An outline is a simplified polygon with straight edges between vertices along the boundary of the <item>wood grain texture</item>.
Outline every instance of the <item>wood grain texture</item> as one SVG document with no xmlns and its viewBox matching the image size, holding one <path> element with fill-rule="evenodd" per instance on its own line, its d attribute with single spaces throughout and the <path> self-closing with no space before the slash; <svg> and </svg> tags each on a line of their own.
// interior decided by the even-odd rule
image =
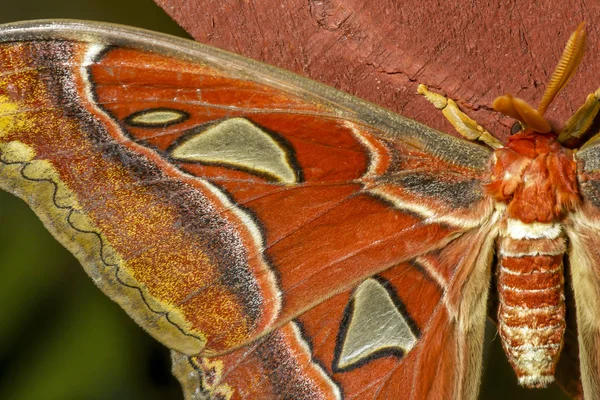
<svg viewBox="0 0 600 400">
<path fill-rule="evenodd" d="M 562 47 L 571 32 L 582 21 L 588 21 L 588 48 L 580 69 L 572 81 L 547 112 L 547 117 L 559 127 L 599 84 L 596 71 L 598 63 L 593 55 L 598 53 L 599 35 L 594 22 L 600 14 L 600 3 L 572 0 L 561 2 L 546 0 L 534 3 L 522 2 L 500 4 L 494 1 L 479 1 L 466 4 L 425 1 L 302 0 L 249 2 L 208 0 L 201 3 L 178 0 L 154 0 L 197 40 L 296 72 L 353 94 L 447 132 L 454 132 L 447 122 L 416 94 L 417 83 L 424 83 L 456 100 L 463 109 L 497 136 L 506 137 L 512 121 L 494 114 L 490 108 L 494 97 L 508 92 L 525 99 L 535 105 L 540 101 L 547 81 L 562 51 Z"/>
</svg>

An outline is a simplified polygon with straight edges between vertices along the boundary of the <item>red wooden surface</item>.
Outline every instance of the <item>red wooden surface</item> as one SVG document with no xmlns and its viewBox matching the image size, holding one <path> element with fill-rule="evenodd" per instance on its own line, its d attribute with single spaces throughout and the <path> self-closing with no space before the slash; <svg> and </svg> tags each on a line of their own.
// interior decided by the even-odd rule
<svg viewBox="0 0 600 400">
<path fill-rule="evenodd" d="M 550 108 L 546 114 L 559 127 L 584 100 L 586 95 L 599 87 L 596 57 L 600 42 L 595 23 L 600 15 L 600 3 L 581 0 L 501 3 L 494 1 L 478 1 L 469 3 L 410 0 L 290 0 L 283 2 L 276 0 L 251 1 L 223 0 L 186 1 L 178 0 L 154 0 L 197 40 L 296 72 L 373 102 L 447 132 L 454 131 L 433 108 L 416 94 L 417 83 L 424 83 L 458 101 L 463 109 L 498 136 L 506 136 L 512 122 L 490 112 L 491 103 L 496 96 L 509 92 L 537 105 L 569 35 L 583 19 L 588 23 L 588 49 L 578 74 Z"/>
</svg>

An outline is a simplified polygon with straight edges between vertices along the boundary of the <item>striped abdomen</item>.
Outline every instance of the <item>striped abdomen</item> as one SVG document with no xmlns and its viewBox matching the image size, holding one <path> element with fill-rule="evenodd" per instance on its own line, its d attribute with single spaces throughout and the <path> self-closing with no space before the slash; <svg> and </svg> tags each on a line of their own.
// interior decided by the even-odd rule
<svg viewBox="0 0 600 400">
<path fill-rule="evenodd" d="M 535 223 L 525 224 L 513 219 L 509 219 L 498 243 L 498 266 L 497 270 L 499 299 L 498 322 L 499 331 L 504 349 L 518 377 L 520 384 L 530 387 L 544 387 L 554 380 L 554 372 L 562 346 L 565 327 L 564 281 L 563 272 L 563 255 L 566 251 L 565 237 L 559 224 L 553 223 Z"/>
</svg>

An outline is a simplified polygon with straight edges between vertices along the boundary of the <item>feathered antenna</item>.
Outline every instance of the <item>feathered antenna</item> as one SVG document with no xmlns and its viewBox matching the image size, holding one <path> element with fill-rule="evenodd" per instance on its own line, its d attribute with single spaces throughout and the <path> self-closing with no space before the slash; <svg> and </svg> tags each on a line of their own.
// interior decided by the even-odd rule
<svg viewBox="0 0 600 400">
<path fill-rule="evenodd" d="M 584 28 L 586 23 L 582 22 L 570 37 L 566 45 L 558 64 L 551 77 L 549 83 L 537 110 L 536 110 L 523 100 L 507 94 L 499 97 L 495 99 L 492 105 L 494 109 L 520 121 L 522 125 L 535 131 L 543 133 L 552 131 L 549 123 L 543 116 L 548 107 L 558 93 L 568 82 L 573 75 L 580 63 L 583 55 L 586 38 L 586 34 Z"/>
<path fill-rule="evenodd" d="M 537 110 L 540 115 L 544 114 L 547 108 L 561 89 L 566 85 L 573 75 L 582 60 L 586 39 L 585 22 L 582 22 L 569 38 L 559 62 L 552 75 L 543 97 Z"/>
</svg>

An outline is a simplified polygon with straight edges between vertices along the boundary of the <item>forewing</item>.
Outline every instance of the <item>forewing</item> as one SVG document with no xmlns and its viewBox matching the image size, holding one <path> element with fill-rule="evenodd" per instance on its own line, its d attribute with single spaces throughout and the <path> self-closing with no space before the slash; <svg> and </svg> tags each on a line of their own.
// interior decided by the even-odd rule
<svg viewBox="0 0 600 400">
<path fill-rule="evenodd" d="M 423 300 L 403 293 L 413 282 L 387 286 L 376 278 L 392 271 L 411 271 L 413 262 L 464 246 L 447 260 L 431 261 L 430 274 L 441 286 L 443 302 L 431 303 L 439 310 L 423 318 L 418 309 L 411 318 L 424 320 L 423 333 L 448 344 L 410 353 L 420 368 L 428 368 L 445 351 L 449 367 L 459 360 L 464 371 L 478 371 L 479 353 L 467 338 L 483 326 L 479 293 L 488 285 L 481 272 L 474 281 L 468 271 L 486 271 L 493 218 L 492 203 L 481 191 L 491 153 L 483 147 L 442 134 L 334 90 L 275 69 L 191 42 L 114 26 L 60 22 L 5 26 L 0 36 L 0 186 L 27 201 L 54 236 L 78 258 L 99 287 L 122 306 L 137 323 L 170 348 L 187 355 L 203 355 L 195 360 L 230 360 L 248 352 L 254 358 L 260 345 L 271 349 L 270 339 L 289 345 L 304 364 L 322 357 L 324 366 L 301 370 L 333 382 L 354 362 L 349 354 L 325 348 L 339 342 L 324 337 L 322 354 L 301 342 L 307 338 L 314 343 L 324 327 L 302 334 L 318 319 L 339 337 L 350 302 L 356 304 L 361 288 L 378 285 L 407 303 Z M 401 387 L 426 394 L 431 375 L 416 368 L 414 381 L 402 380 Z M 464 375 L 451 375 L 454 393 L 473 393 L 473 389 L 463 389 Z M 393 357 L 388 362 L 394 374 L 409 374 Z M 480 251 L 469 253 L 464 237 L 477 240 Z M 224 373 L 244 381 L 237 372 L 247 369 L 227 366 Z M 385 383 L 378 393 L 393 393 L 396 384 Z M 330 321 L 323 313 L 338 298 Z M 262 379 L 246 371 L 246 379 Z M 448 374 L 446 367 L 432 375 Z M 267 355 L 267 371 L 274 360 Z M 338 365 L 326 359 L 336 355 Z M 296 349 L 306 349 L 303 359 Z"/>
</svg>

